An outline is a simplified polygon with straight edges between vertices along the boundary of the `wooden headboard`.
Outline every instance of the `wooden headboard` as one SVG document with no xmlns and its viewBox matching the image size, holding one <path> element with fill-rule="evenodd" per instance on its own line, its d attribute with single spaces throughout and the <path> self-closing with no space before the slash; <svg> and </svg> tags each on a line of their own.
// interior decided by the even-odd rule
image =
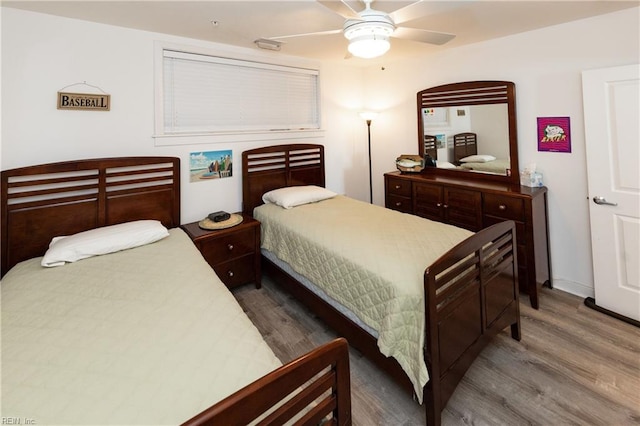
<svg viewBox="0 0 640 426">
<path fill-rule="evenodd" d="M 424 135 L 423 153 L 419 154 L 423 157 L 428 154 L 432 159 L 437 160 L 438 156 L 437 155 L 437 140 L 436 136 L 432 135 Z"/>
<path fill-rule="evenodd" d="M 459 165 L 461 159 L 471 155 L 477 155 L 477 137 L 476 133 L 466 132 L 465 133 L 461 133 L 453 135 L 454 151 L 454 164 Z"/>
<path fill-rule="evenodd" d="M 124 157 L 60 162 L 1 171 L 1 275 L 5 274 L 15 264 L 27 259 L 44 255 L 52 238 L 56 236 L 69 235 L 98 227 L 143 219 L 158 219 L 168 228 L 180 226 L 180 159 L 173 157 Z"/>
<path fill-rule="evenodd" d="M 265 147 L 245 151 L 242 155 L 243 207 L 243 213 L 253 216 L 253 209 L 262 204 L 262 195 L 271 190 L 283 187 L 291 186 L 310 185 L 325 186 L 324 146 L 315 144 L 290 144 Z"/>
</svg>

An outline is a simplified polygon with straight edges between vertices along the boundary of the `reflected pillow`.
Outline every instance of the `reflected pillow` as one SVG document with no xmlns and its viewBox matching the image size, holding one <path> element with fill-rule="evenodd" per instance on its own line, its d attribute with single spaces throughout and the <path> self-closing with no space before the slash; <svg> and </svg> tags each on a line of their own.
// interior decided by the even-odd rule
<svg viewBox="0 0 640 426">
<path fill-rule="evenodd" d="M 154 242 L 167 237 L 170 233 L 158 220 L 141 220 L 98 228 L 78 233 L 71 236 L 61 236 L 53 238 L 46 253 L 41 262 L 41 266 L 48 267 L 61 266 L 68 262 L 73 262 L 94 256 L 102 255 L 140 246 Z"/>
<path fill-rule="evenodd" d="M 270 203 L 278 205 L 286 209 L 309 203 L 316 202 L 334 197 L 338 194 L 325 188 L 312 185 L 308 186 L 296 186 L 281 188 L 267 192 L 263 195 L 262 200 L 266 203 Z"/>
<path fill-rule="evenodd" d="M 461 159 L 460 162 L 468 162 L 483 163 L 496 160 L 496 157 L 489 155 L 472 155 Z"/>
<path fill-rule="evenodd" d="M 445 161 L 437 161 L 436 166 L 438 167 L 436 168 L 449 169 L 455 169 L 456 167 L 455 165 L 449 162 Z"/>
</svg>

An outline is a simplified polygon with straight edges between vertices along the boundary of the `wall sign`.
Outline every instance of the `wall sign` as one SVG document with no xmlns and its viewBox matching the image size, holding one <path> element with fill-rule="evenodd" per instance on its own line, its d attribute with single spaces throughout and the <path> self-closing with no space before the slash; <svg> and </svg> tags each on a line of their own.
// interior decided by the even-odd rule
<svg viewBox="0 0 640 426">
<path fill-rule="evenodd" d="M 80 110 L 103 111 L 110 111 L 110 95 L 106 94 L 94 94 L 80 93 L 58 92 L 58 96 L 57 109 L 62 110 Z"/>
<path fill-rule="evenodd" d="M 538 151 L 560 152 L 571 153 L 570 117 L 568 117 L 539 117 L 537 120 L 538 146 Z"/>
</svg>

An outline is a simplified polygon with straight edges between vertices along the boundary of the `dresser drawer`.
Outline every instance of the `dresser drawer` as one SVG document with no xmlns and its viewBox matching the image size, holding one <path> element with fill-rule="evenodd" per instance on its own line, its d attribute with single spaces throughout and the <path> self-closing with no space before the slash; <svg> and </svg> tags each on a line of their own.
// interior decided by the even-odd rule
<svg viewBox="0 0 640 426">
<path fill-rule="evenodd" d="M 226 286 L 230 288 L 248 283 L 254 282 L 256 280 L 255 257 L 254 253 L 226 262 L 216 264 L 213 268 L 216 273 Z"/>
<path fill-rule="evenodd" d="M 394 178 L 387 178 L 387 191 L 388 195 L 396 195 L 406 197 L 411 197 L 411 182 L 406 180 Z"/>
<path fill-rule="evenodd" d="M 517 221 L 525 221 L 524 202 L 522 199 L 518 198 L 485 193 L 483 199 L 483 211 L 485 215 L 490 215 L 512 220 Z"/>
<path fill-rule="evenodd" d="M 248 254 L 253 254 L 255 251 L 255 229 L 252 228 L 241 231 L 232 233 L 216 238 L 208 238 L 195 242 L 204 257 L 212 265 Z"/>
<path fill-rule="evenodd" d="M 394 195 L 388 194 L 386 198 L 386 206 L 387 208 L 395 210 L 406 213 L 412 213 L 412 203 L 411 198 Z"/>
<path fill-rule="evenodd" d="M 482 217 L 482 195 L 480 191 L 464 190 L 456 188 L 445 188 L 445 217 L 447 223 L 473 231 L 479 231 L 482 227 L 483 218 Z"/>
</svg>

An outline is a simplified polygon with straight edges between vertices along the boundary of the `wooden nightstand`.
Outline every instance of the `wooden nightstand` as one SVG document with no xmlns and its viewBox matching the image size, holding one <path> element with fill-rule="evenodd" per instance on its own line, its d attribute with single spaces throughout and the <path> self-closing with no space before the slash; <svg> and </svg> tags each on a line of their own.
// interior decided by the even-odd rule
<svg viewBox="0 0 640 426">
<path fill-rule="evenodd" d="M 243 214 L 243 222 L 233 227 L 220 230 L 205 230 L 200 228 L 196 222 L 180 226 L 187 233 L 201 253 L 227 287 L 232 288 L 255 281 L 256 288 L 261 288 L 260 229 L 260 222 Z"/>
</svg>

